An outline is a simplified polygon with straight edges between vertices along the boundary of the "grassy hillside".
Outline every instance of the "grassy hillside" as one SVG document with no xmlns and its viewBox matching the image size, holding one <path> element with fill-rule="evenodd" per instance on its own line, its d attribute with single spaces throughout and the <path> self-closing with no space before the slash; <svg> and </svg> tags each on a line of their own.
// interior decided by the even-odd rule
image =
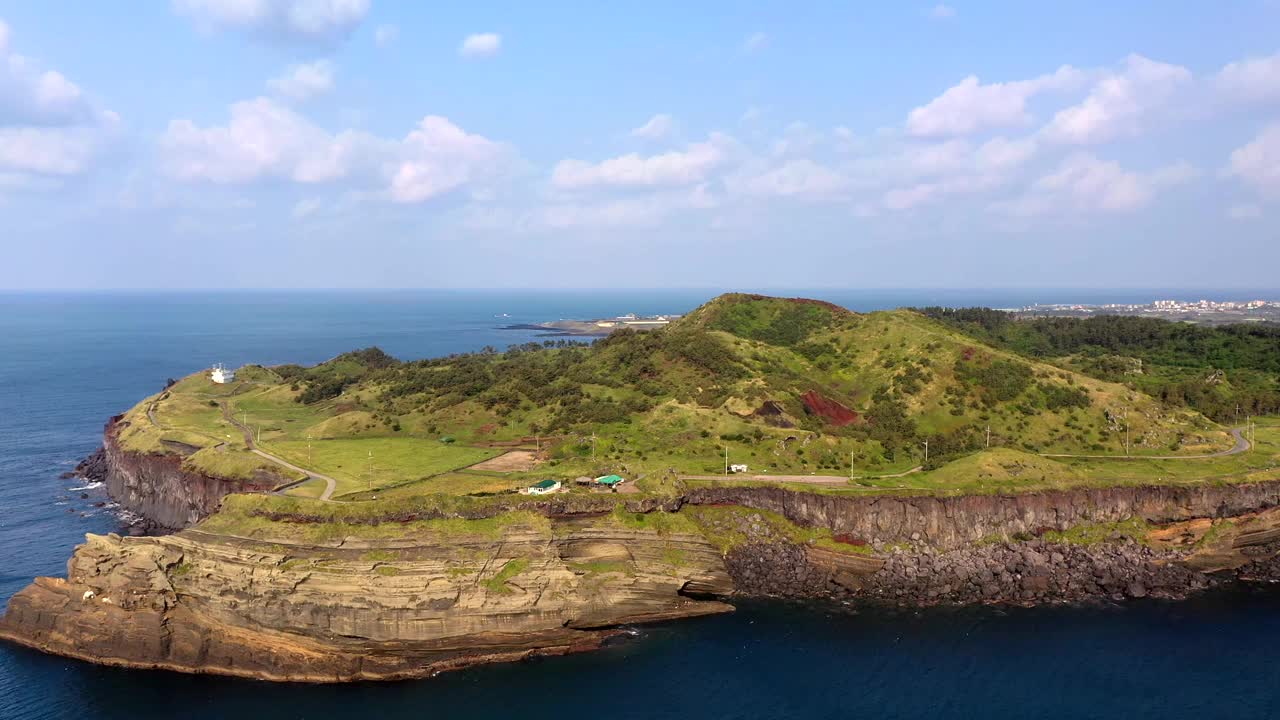
<svg viewBox="0 0 1280 720">
<path fill-rule="evenodd" d="M 192 447 L 243 450 L 243 440 L 224 418 L 222 406 L 257 433 L 263 449 L 339 479 L 343 493 L 446 479 L 451 492 L 473 481 L 478 493 L 504 487 L 524 476 L 622 473 L 655 490 L 668 486 L 678 474 L 722 473 L 726 457 L 759 473 L 869 475 L 899 472 L 923 463 L 927 441 L 930 469 L 990 447 L 1031 455 L 1045 453 L 1125 454 L 1156 455 L 1197 454 L 1232 446 L 1224 430 L 1191 410 L 1173 410 L 1132 388 L 1079 374 L 984 344 L 952 327 L 911 310 L 858 314 L 822 302 L 725 294 L 662 331 L 619 331 L 591 345 L 560 341 L 401 363 L 374 348 L 345 354 L 315 367 L 244 368 L 232 386 L 215 386 L 201 374 L 185 378 L 156 401 L 157 428 L 146 417 L 147 402 L 132 411 L 129 441 L 138 449 L 165 451 L 160 439 L 178 440 Z M 497 483 L 492 474 L 462 469 L 512 447 L 535 449 L 544 462 L 535 473 L 516 473 Z"/>
</svg>

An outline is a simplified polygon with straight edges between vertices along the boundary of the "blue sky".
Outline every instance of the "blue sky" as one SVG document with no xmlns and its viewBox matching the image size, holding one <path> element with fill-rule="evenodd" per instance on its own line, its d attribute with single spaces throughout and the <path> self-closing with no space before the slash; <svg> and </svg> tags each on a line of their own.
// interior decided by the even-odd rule
<svg viewBox="0 0 1280 720">
<path fill-rule="evenodd" d="M 473 287 L 1280 287 L 1280 2 L 873 3 L 426 3 L 377 0 L 155 0 L 128 4 L 0 1 L 0 288 Z"/>
</svg>

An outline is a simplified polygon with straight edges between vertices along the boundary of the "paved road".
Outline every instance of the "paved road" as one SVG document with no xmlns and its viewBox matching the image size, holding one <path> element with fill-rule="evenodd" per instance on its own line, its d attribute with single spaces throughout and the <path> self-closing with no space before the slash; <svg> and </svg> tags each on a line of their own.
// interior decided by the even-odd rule
<svg viewBox="0 0 1280 720">
<path fill-rule="evenodd" d="M 329 502 L 336 490 L 337 482 L 334 478 L 295 465 L 279 457 L 264 451 L 257 447 L 251 429 L 236 420 L 232 414 L 228 402 L 221 403 L 223 417 L 237 427 L 242 432 L 246 445 L 250 451 L 266 459 L 307 476 L 306 480 L 299 481 L 282 486 L 276 489 L 275 493 L 281 493 L 291 488 L 313 479 L 319 479 L 325 481 L 326 487 L 318 499 Z"/>
<path fill-rule="evenodd" d="M 1170 455 L 1162 456 L 1140 455 L 1091 455 L 1069 454 L 1055 454 L 1041 453 L 1040 457 L 1057 458 L 1110 459 L 1151 460 L 1171 460 L 1204 459 L 1221 457 L 1239 454 L 1250 449 L 1250 444 L 1243 434 L 1244 427 L 1238 427 L 1230 430 L 1236 441 L 1232 448 L 1214 453 L 1198 455 Z"/>
</svg>

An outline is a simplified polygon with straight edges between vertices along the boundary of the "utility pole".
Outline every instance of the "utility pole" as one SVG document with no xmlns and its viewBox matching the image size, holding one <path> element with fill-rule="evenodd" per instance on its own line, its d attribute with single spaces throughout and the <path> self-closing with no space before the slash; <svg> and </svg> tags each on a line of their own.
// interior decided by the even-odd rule
<svg viewBox="0 0 1280 720">
<path fill-rule="evenodd" d="M 372 472 L 373 468 L 372 461 L 372 452 L 368 451 L 367 481 L 367 489 L 371 490 Z"/>
<path fill-rule="evenodd" d="M 596 434 L 593 430 L 592 439 L 592 459 L 593 465 L 596 461 L 596 445 L 597 439 Z"/>
<path fill-rule="evenodd" d="M 311 442 L 312 438 L 309 434 L 307 437 L 307 462 L 310 467 L 312 460 L 312 444 Z"/>
<path fill-rule="evenodd" d="M 725 455 L 724 474 L 728 477 L 729 471 L 729 448 L 726 444 L 724 447 Z"/>
<path fill-rule="evenodd" d="M 855 457 L 856 451 L 852 450 L 850 452 L 850 479 L 852 480 L 855 476 Z"/>
<path fill-rule="evenodd" d="M 924 449 L 924 462 L 923 464 L 927 465 L 928 461 L 928 452 L 929 440 L 923 441 Z"/>
<path fill-rule="evenodd" d="M 986 448 L 990 449 L 991 432 L 991 428 L 989 423 L 986 428 Z"/>
</svg>

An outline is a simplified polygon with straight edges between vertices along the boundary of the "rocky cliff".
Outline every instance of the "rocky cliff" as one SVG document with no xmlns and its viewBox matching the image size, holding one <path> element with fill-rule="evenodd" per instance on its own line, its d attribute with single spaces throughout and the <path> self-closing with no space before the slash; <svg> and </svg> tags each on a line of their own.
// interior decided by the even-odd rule
<svg viewBox="0 0 1280 720">
<path fill-rule="evenodd" d="M 274 680 L 327 682 L 417 677 L 460 666 L 596 648 L 617 625 L 721 612 L 732 608 L 708 597 L 730 593 L 732 586 L 718 551 L 700 537 L 594 526 L 580 521 L 560 521 L 549 528 L 510 528 L 491 538 L 431 534 L 372 540 L 349 537 L 322 544 L 289 544 L 271 539 L 248 539 L 190 530 L 158 538 L 88 537 L 69 562 L 66 579 L 41 578 L 14 596 L 0 625 L 0 636 L 44 651 L 111 665 L 232 675 Z"/>
<path fill-rule="evenodd" d="M 826 528 L 834 533 L 848 535 L 874 545 L 911 542 L 943 549 L 954 549 L 991 538 L 1041 534 L 1045 529 L 1064 530 L 1082 523 L 1106 523 L 1138 518 L 1159 524 L 1195 518 L 1221 518 L 1273 507 L 1280 505 L 1280 480 L 1259 483 L 1182 486 L 1151 486 L 1091 488 L 1007 495 L 977 495 L 943 496 L 828 495 L 769 487 L 711 487 L 689 490 L 684 502 L 700 505 L 736 505 L 779 513 L 797 525 Z"/>
<path fill-rule="evenodd" d="M 288 481 L 285 477 L 263 473 L 251 480 L 235 480 L 210 476 L 184 469 L 181 454 L 147 454 L 128 451 L 121 447 L 119 440 L 122 418 L 118 416 L 111 419 L 104 430 L 105 480 L 107 492 L 122 508 L 138 515 L 154 526 L 170 530 L 188 527 L 214 512 L 226 495 L 235 492 L 264 492 Z"/>
</svg>

